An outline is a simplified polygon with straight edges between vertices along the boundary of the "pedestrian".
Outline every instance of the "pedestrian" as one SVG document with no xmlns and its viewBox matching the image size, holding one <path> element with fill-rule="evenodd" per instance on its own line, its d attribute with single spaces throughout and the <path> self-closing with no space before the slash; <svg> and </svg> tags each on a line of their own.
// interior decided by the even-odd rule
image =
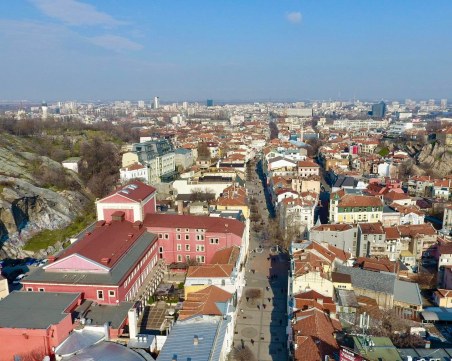
<svg viewBox="0 0 452 361">
<path fill-rule="evenodd" d="M 260 304 L 257 304 L 257 307 L 260 311 Z"/>
<path fill-rule="evenodd" d="M 268 302 L 270 303 L 271 302 L 271 298 L 268 298 Z"/>
<path fill-rule="evenodd" d="M 246 301 L 248 302 L 249 301 L 249 297 L 246 297 Z"/>
<path fill-rule="evenodd" d="M 263 304 L 263 308 L 266 309 L 266 304 Z"/>
<path fill-rule="evenodd" d="M 252 345 L 254 345 L 254 340 L 252 339 L 250 340 Z"/>
</svg>

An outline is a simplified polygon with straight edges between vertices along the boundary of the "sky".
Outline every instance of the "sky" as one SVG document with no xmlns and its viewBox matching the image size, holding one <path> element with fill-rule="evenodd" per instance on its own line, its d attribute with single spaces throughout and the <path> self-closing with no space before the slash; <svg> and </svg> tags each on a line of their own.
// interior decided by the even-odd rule
<svg viewBox="0 0 452 361">
<path fill-rule="evenodd" d="M 162 101 L 187 101 L 211 99 L 222 101 L 365 99 L 429 99 L 452 98 L 452 0 L 382 0 L 376 1 L 356 0 L 129 0 L 0 0 L 0 100 L 131 100 L 149 100 L 158 95 Z"/>
</svg>

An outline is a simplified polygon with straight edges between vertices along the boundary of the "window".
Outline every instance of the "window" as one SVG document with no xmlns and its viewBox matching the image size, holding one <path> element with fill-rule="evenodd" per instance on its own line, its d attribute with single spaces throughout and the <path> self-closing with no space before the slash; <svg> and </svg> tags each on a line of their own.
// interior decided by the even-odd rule
<svg viewBox="0 0 452 361">
<path fill-rule="evenodd" d="M 185 228 L 185 232 L 189 232 L 189 231 L 188 227 L 186 230 Z"/>
<path fill-rule="evenodd" d="M 185 250 L 188 251 L 190 251 L 190 245 L 188 244 L 185 245 Z"/>
<path fill-rule="evenodd" d="M 32 292 L 33 290 L 33 288 L 29 287 L 28 286 L 27 291 Z"/>
<path fill-rule="evenodd" d="M 177 240 L 181 240 L 181 235 L 179 234 L 177 234 L 176 237 Z"/>
<path fill-rule="evenodd" d="M 163 234 L 161 233 L 159 233 L 158 236 L 159 239 L 163 239 Z"/>
<path fill-rule="evenodd" d="M 189 240 L 190 239 L 190 235 L 189 234 L 185 234 L 185 240 Z"/>
<path fill-rule="evenodd" d="M 168 234 L 164 234 L 164 239 L 169 239 L 169 235 Z"/>
<path fill-rule="evenodd" d="M 199 263 L 205 263 L 205 257 L 203 256 L 196 256 L 196 261 Z"/>
<path fill-rule="evenodd" d="M 204 245 L 197 245 L 196 247 L 196 251 L 199 252 L 204 252 L 205 250 L 205 249 Z"/>
<path fill-rule="evenodd" d="M 177 255 L 177 262 L 182 262 L 182 255 L 178 254 L 180 255 Z"/>
<path fill-rule="evenodd" d="M 204 240 L 204 235 L 200 234 L 198 234 L 197 237 L 197 241 L 201 241 Z"/>
<path fill-rule="evenodd" d="M 210 244 L 219 244 L 219 239 L 217 238 L 211 238 L 210 240 Z"/>
<path fill-rule="evenodd" d="M 99 299 L 103 300 L 104 296 L 103 295 L 103 290 L 98 290 L 97 293 L 97 299 Z"/>
<path fill-rule="evenodd" d="M 181 251 L 182 249 L 182 245 L 181 244 L 177 244 L 177 251 Z"/>
<path fill-rule="evenodd" d="M 109 297 L 115 297 L 115 291 L 113 290 L 109 290 Z"/>
<path fill-rule="evenodd" d="M 176 229 L 177 232 L 181 232 L 181 229 L 179 228 Z"/>
<path fill-rule="evenodd" d="M 190 260 L 190 255 L 186 255 L 186 261 L 189 262 Z"/>
<path fill-rule="evenodd" d="M 163 247 L 159 247 L 159 253 L 163 253 Z"/>
<path fill-rule="evenodd" d="M 43 288 L 38 288 L 39 293 L 40 292 L 44 292 L 46 290 Z"/>
</svg>

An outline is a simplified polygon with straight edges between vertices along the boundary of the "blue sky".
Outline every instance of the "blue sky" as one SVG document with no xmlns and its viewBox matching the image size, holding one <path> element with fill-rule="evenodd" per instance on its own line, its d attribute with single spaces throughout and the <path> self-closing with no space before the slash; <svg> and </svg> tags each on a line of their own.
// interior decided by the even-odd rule
<svg viewBox="0 0 452 361">
<path fill-rule="evenodd" d="M 401 0 L 397 1 L 338 0 L 334 1 L 252 0 L 1 0 L 0 8 L 0 99 L 55 100 L 75 100 L 150 99 L 157 95 L 164 101 L 213 99 L 218 100 L 266 100 L 349 99 L 356 98 L 373 100 L 401 98 L 452 98 L 452 1 Z"/>
</svg>

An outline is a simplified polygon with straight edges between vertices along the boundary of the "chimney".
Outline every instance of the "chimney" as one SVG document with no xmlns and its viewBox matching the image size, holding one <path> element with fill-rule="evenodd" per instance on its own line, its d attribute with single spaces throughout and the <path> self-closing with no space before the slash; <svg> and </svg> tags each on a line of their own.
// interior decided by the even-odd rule
<svg viewBox="0 0 452 361">
<path fill-rule="evenodd" d="M 197 335 L 194 335 L 193 341 L 193 345 L 196 346 L 199 344 L 199 339 Z"/>
<path fill-rule="evenodd" d="M 110 258 L 105 257 L 101 259 L 101 263 L 106 265 L 110 262 Z"/>
<path fill-rule="evenodd" d="M 105 223 L 105 220 L 101 220 L 96 223 L 96 228 L 99 228 L 105 225 L 106 221 Z"/>
<path fill-rule="evenodd" d="M 141 229 L 143 225 L 141 221 L 135 221 L 133 224 L 133 228 L 136 229 Z"/>
<path fill-rule="evenodd" d="M 128 316 L 129 334 L 129 338 L 132 339 L 136 339 L 137 333 L 137 313 L 135 308 L 131 308 L 128 312 Z"/>
</svg>

